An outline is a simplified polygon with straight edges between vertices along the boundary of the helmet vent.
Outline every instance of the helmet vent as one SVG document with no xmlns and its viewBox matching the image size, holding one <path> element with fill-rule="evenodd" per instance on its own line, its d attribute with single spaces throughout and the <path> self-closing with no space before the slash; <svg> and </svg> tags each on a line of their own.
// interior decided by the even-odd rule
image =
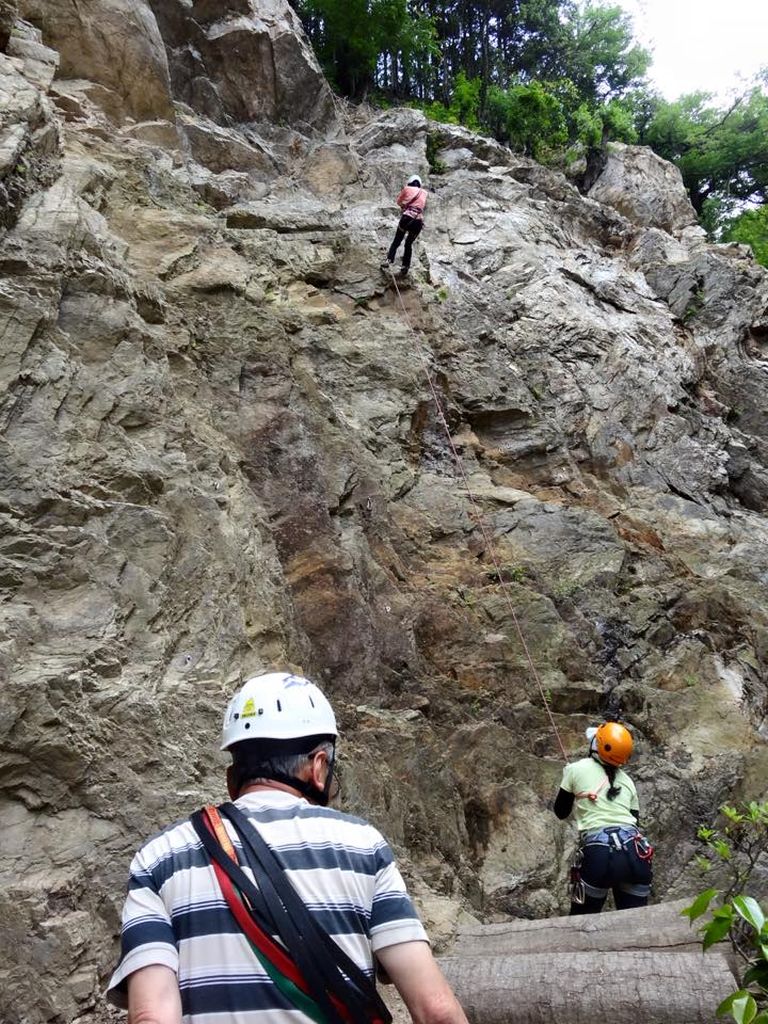
<svg viewBox="0 0 768 1024">
<path fill-rule="evenodd" d="M 315 706 L 314 702 L 311 696 L 309 696 L 309 700 L 312 707 L 314 708 Z"/>
<path fill-rule="evenodd" d="M 282 712 L 282 708 L 280 700 L 278 699 L 276 702 L 278 712 Z"/>
</svg>

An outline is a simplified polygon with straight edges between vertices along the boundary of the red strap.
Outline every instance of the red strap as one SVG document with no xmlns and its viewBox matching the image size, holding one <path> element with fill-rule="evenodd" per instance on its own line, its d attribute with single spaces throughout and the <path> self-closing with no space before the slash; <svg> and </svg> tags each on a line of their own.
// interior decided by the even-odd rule
<svg viewBox="0 0 768 1024">
<path fill-rule="evenodd" d="M 238 924 L 245 934 L 276 967 L 304 992 L 308 993 L 307 985 L 293 962 L 281 946 L 277 945 L 271 937 L 256 924 L 238 895 L 230 878 L 216 861 L 211 861 L 223 895 Z M 204 816 L 208 827 L 212 834 L 220 843 L 229 857 L 237 862 L 236 854 L 216 807 L 204 807 Z M 226 842 L 221 839 L 219 829 L 225 834 Z"/>
<path fill-rule="evenodd" d="M 575 794 L 575 798 L 587 798 L 594 802 L 603 788 L 604 788 L 608 781 L 606 778 L 595 791 L 586 791 Z"/>
<path fill-rule="evenodd" d="M 211 861 L 213 866 L 221 891 L 236 921 L 249 940 L 267 957 L 276 968 L 303 992 L 311 997 L 309 988 L 297 967 L 282 946 L 278 945 L 252 918 L 229 877 L 216 861 Z M 237 862 L 237 855 L 216 807 L 206 806 L 203 811 L 206 824 L 211 832 L 231 859 Z M 348 1008 L 331 993 L 327 994 L 342 1019 L 349 1022 L 351 1018 Z M 376 1019 L 371 1024 L 383 1024 Z"/>
</svg>

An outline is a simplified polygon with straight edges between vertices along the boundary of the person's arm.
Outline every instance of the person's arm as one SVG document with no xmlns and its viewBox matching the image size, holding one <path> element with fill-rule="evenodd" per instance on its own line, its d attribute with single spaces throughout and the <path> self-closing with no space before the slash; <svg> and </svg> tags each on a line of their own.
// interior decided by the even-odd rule
<svg viewBox="0 0 768 1024">
<path fill-rule="evenodd" d="M 553 810 L 556 816 L 562 820 L 566 819 L 570 814 L 573 808 L 574 800 L 574 794 L 565 790 L 560 788 L 555 799 L 553 806 Z"/>
<path fill-rule="evenodd" d="M 437 963 L 427 941 L 412 941 L 385 947 L 376 952 L 376 957 L 399 992 L 415 1024 L 467 1024 L 466 1016 Z"/>
<path fill-rule="evenodd" d="M 129 883 L 122 915 L 121 952 L 118 966 L 109 983 L 106 1000 L 122 1009 L 132 1009 L 131 1024 L 164 1024 L 168 1021 L 177 1024 L 181 1016 L 159 1017 L 154 1016 L 155 1005 L 146 999 L 144 994 L 147 977 L 155 986 L 158 978 L 170 976 L 176 988 L 176 998 L 178 1002 L 178 986 L 176 982 L 179 960 L 176 938 L 169 912 L 160 894 L 162 877 L 156 877 L 152 869 L 165 847 L 162 836 L 145 845 L 136 855 L 131 864 Z M 158 975 L 148 975 L 143 972 L 150 969 L 162 972 Z M 141 1016 L 135 1016 L 139 1011 L 138 998 L 141 998 Z M 132 993 L 134 1005 L 129 1001 L 129 989 Z M 165 1006 L 165 1001 L 156 1006 Z"/>
<path fill-rule="evenodd" d="M 161 965 L 151 965 L 139 969 L 127 978 L 128 999 L 128 1024 L 181 1024 L 182 1015 L 180 994 L 176 974 L 171 968 Z"/>
<path fill-rule="evenodd" d="M 567 818 L 571 813 L 573 809 L 575 800 L 575 794 L 578 790 L 578 786 L 575 786 L 573 776 L 574 768 L 574 764 L 567 764 L 564 769 L 559 789 L 553 804 L 553 810 L 558 819 L 563 820 Z"/>
</svg>

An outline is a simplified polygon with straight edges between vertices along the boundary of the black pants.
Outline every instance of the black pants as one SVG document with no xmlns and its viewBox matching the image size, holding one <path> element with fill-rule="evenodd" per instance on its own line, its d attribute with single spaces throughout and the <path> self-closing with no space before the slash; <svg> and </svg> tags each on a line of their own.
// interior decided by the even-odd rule
<svg viewBox="0 0 768 1024">
<path fill-rule="evenodd" d="M 601 913 L 607 897 L 596 898 L 598 897 L 585 896 L 584 904 L 571 903 L 569 915 L 574 916 Z M 637 908 L 647 906 L 649 896 L 637 896 L 614 889 L 612 889 L 616 910 Z"/>
<path fill-rule="evenodd" d="M 394 238 L 389 250 L 387 259 L 390 263 L 394 261 L 398 248 L 405 237 L 402 265 L 403 269 L 407 271 L 410 267 L 413 243 L 421 231 L 423 224 L 422 220 L 403 214 L 400 219 Z"/>
<path fill-rule="evenodd" d="M 633 843 L 629 842 L 620 849 L 606 843 L 589 844 L 584 847 L 580 873 L 586 888 L 585 902 L 581 904 L 571 903 L 570 916 L 598 913 L 602 910 L 609 890 L 613 893 L 616 910 L 647 906 L 652 874 L 651 861 L 640 859 Z"/>
</svg>

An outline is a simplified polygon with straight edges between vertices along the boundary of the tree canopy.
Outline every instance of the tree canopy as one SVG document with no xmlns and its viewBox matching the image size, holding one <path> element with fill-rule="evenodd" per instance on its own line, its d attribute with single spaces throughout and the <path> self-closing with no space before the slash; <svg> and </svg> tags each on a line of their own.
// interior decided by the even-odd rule
<svg viewBox="0 0 768 1024">
<path fill-rule="evenodd" d="M 633 41 L 631 22 L 619 7 L 583 6 L 575 0 L 295 0 L 301 19 L 324 68 L 342 93 L 357 99 L 376 89 L 391 98 L 449 103 L 460 73 L 468 80 L 479 79 L 484 90 L 493 85 L 503 88 L 536 80 L 571 79 L 582 96 L 595 99 L 616 96 L 643 78 L 650 56 Z"/>
<path fill-rule="evenodd" d="M 768 96 L 758 84 L 744 93 L 724 109 L 714 105 L 711 96 L 705 93 L 687 95 L 672 103 L 657 99 L 651 102 L 651 117 L 641 129 L 639 139 L 662 156 L 676 163 L 680 170 L 696 211 L 701 214 L 708 199 L 715 199 L 727 209 L 744 202 L 765 202 L 768 191 Z"/>
</svg>

